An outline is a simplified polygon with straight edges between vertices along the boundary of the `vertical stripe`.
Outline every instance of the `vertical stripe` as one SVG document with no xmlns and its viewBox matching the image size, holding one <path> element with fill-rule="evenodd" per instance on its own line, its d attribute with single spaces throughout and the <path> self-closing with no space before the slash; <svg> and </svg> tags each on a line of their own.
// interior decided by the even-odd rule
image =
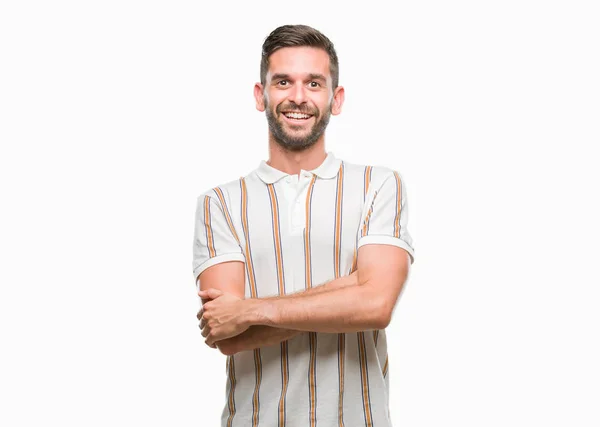
<svg viewBox="0 0 600 427">
<path fill-rule="evenodd" d="M 227 421 L 227 427 L 232 427 L 233 418 L 236 412 L 235 405 L 234 393 L 236 382 L 235 375 L 234 356 L 227 356 L 228 366 L 227 372 L 229 380 L 229 394 L 228 401 L 229 415 Z"/>
<path fill-rule="evenodd" d="M 289 370 L 288 347 L 288 341 L 283 341 L 280 343 L 281 351 L 281 361 L 282 383 L 282 389 L 279 404 L 278 410 L 279 414 L 278 425 L 280 427 L 284 427 L 286 424 L 286 396 L 288 387 L 289 379 Z"/>
<path fill-rule="evenodd" d="M 366 426 L 371 427 L 372 425 L 372 413 L 370 401 L 370 394 L 368 376 L 368 368 L 365 339 L 365 333 L 362 331 L 357 333 L 357 340 L 359 348 L 359 357 L 361 377 L 361 382 L 363 405 L 363 411 Z M 366 166 L 364 174 L 364 187 L 363 200 L 366 200 L 367 193 L 368 193 L 371 180 L 372 166 Z M 372 202 L 364 222 L 362 232 L 362 236 L 367 235 L 370 218 L 374 204 Z M 374 337 L 375 343 L 378 335 L 378 331 L 373 331 Z"/>
<path fill-rule="evenodd" d="M 309 185 L 307 192 L 305 210 L 305 228 L 304 239 L 305 259 L 306 289 L 312 288 L 312 277 L 311 254 L 310 232 L 311 230 L 311 208 L 312 198 L 314 186 L 316 179 L 316 175 L 314 175 Z"/>
<path fill-rule="evenodd" d="M 344 174 L 343 162 L 339 170 L 337 184 L 335 207 L 335 219 L 334 242 L 334 270 L 335 278 L 341 277 L 341 247 L 342 225 L 343 180 Z"/>
<path fill-rule="evenodd" d="M 338 174 L 336 192 L 335 208 L 334 249 L 334 271 L 336 280 L 341 276 L 341 241 L 343 196 L 344 165 L 342 161 Z M 338 405 L 338 426 L 344 426 L 343 413 L 345 365 L 345 333 L 338 333 L 338 374 L 339 378 L 338 382 L 339 386 Z"/>
<path fill-rule="evenodd" d="M 204 218 L 207 243 L 210 258 L 216 257 L 216 252 L 214 246 L 214 240 L 211 223 L 210 206 L 210 196 L 205 196 L 204 203 L 204 210 L 205 220 Z"/>
<path fill-rule="evenodd" d="M 276 264 L 279 295 L 285 295 L 285 289 L 284 272 L 280 224 L 280 219 L 278 201 L 276 193 L 273 184 L 268 184 L 267 188 L 268 188 L 271 206 L 272 227 L 274 247 L 276 258 Z"/>
<path fill-rule="evenodd" d="M 363 223 L 362 237 L 363 236 L 369 235 L 368 234 L 370 219 L 371 215 L 373 211 L 373 209 L 374 199 L 373 201 L 366 216 L 365 220 Z"/>
<path fill-rule="evenodd" d="M 257 292 L 255 274 L 254 268 L 251 255 L 251 251 L 249 235 L 248 218 L 248 203 L 247 190 L 244 177 L 240 179 L 241 191 L 241 208 L 242 226 L 245 238 L 245 248 L 246 266 L 250 284 L 251 298 L 258 298 Z"/>
<path fill-rule="evenodd" d="M 365 170 L 363 176 L 363 205 L 366 201 L 366 196 L 371 182 L 372 166 L 365 166 Z M 356 271 L 357 265 L 357 259 L 358 243 L 359 237 L 365 236 L 368 230 L 364 225 L 359 228 L 360 234 L 357 232 L 356 244 L 355 247 L 352 264 L 349 274 Z M 370 210 L 368 214 L 370 216 Z"/>
<path fill-rule="evenodd" d="M 309 372 L 309 418 L 311 427 L 316 427 L 316 411 L 317 399 L 316 376 L 316 364 L 317 360 L 316 356 L 317 342 L 317 333 L 311 331 L 309 334 L 310 355 Z"/>
<path fill-rule="evenodd" d="M 363 408 L 365 423 L 365 427 L 372 427 L 372 416 L 369 385 L 368 374 L 368 370 L 366 348 L 364 332 L 358 332 L 358 340 L 361 378 Z"/>
<path fill-rule="evenodd" d="M 367 166 L 365 167 L 364 178 L 364 200 L 366 200 L 366 195 L 368 191 L 371 178 L 372 166 Z"/>
<path fill-rule="evenodd" d="M 394 172 L 395 179 L 396 185 L 396 214 L 394 226 L 394 236 L 399 238 L 400 234 L 400 224 L 401 204 L 401 200 L 402 196 L 401 191 L 401 185 L 400 178 L 397 172 Z"/>
<path fill-rule="evenodd" d="M 364 200 L 366 200 L 366 196 L 368 192 L 371 179 L 371 175 L 372 167 L 368 165 L 365 169 L 364 178 Z M 368 232 L 370 217 L 372 213 L 374 198 L 372 202 L 364 222 L 363 225 L 362 236 L 367 236 Z"/>
<path fill-rule="evenodd" d="M 339 383 L 338 411 L 338 427 L 344 427 L 343 410 L 344 387 L 345 371 L 345 333 L 339 333 L 338 336 L 338 361 Z"/>
<path fill-rule="evenodd" d="M 248 200 L 245 179 L 241 177 L 240 181 L 241 191 L 241 208 L 242 226 L 245 238 L 245 249 L 246 263 L 245 263 L 250 284 L 251 298 L 258 298 L 256 284 L 255 273 L 251 253 L 249 234 L 248 217 Z M 262 369 L 260 351 L 260 347 L 253 350 L 254 354 L 255 372 L 255 386 L 252 404 L 253 406 L 252 427 L 258 427 L 260 406 L 259 393 L 262 376 Z"/>
<path fill-rule="evenodd" d="M 384 366 L 382 371 L 384 379 L 386 377 L 388 370 L 388 356 L 386 353 L 386 358 Z"/>
<path fill-rule="evenodd" d="M 219 199 L 229 227 L 234 237 L 239 245 L 240 240 L 237 234 L 228 208 L 222 191 L 219 187 L 213 188 L 213 190 Z"/>
<path fill-rule="evenodd" d="M 311 242 L 311 224 L 312 196 L 314 191 L 314 187 L 317 176 L 313 174 L 313 177 L 309 184 L 306 200 L 304 244 L 305 254 L 305 265 L 306 281 L 305 285 L 306 289 L 312 288 Z M 308 374 L 309 392 L 309 413 L 310 427 L 316 427 L 316 406 L 317 402 L 316 377 L 316 362 L 317 336 L 317 332 L 309 332 L 310 361 Z"/>
<path fill-rule="evenodd" d="M 229 415 L 227 421 L 227 427 L 232 427 L 233 419 L 236 413 L 235 402 L 235 390 L 236 384 L 235 371 L 234 356 L 227 356 L 227 374 L 229 381 L 229 390 L 228 403 Z M 241 243 L 233 225 L 233 222 L 222 191 L 219 187 L 213 189 L 220 203 L 230 230 L 239 245 Z"/>
<path fill-rule="evenodd" d="M 260 349 L 258 348 L 253 350 L 254 355 L 255 369 L 255 387 L 253 395 L 253 406 L 252 427 L 258 427 L 259 423 L 260 402 L 259 398 L 259 394 L 260 386 L 262 379 L 262 364 L 261 360 Z"/>
<path fill-rule="evenodd" d="M 280 225 L 280 216 L 277 195 L 273 184 L 268 184 L 267 186 L 269 193 L 271 209 L 272 225 L 273 238 L 276 261 L 277 277 L 278 283 L 279 295 L 285 295 L 285 280 Z M 289 379 L 289 369 L 287 340 L 280 343 L 281 353 L 280 359 L 281 369 L 282 386 L 278 410 L 278 427 L 284 427 L 286 422 L 286 396 Z"/>
</svg>

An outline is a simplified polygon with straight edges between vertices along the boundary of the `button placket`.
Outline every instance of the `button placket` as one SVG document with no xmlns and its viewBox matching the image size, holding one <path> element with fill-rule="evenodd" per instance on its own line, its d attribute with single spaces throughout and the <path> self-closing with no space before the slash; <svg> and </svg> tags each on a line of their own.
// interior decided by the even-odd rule
<svg viewBox="0 0 600 427">
<path fill-rule="evenodd" d="M 305 207 L 308 187 L 310 183 L 310 179 L 312 178 L 312 173 L 305 171 L 301 171 L 300 175 L 294 204 L 292 207 L 293 213 L 292 228 L 295 233 L 301 232 L 304 229 L 306 220 L 305 215 Z"/>
</svg>

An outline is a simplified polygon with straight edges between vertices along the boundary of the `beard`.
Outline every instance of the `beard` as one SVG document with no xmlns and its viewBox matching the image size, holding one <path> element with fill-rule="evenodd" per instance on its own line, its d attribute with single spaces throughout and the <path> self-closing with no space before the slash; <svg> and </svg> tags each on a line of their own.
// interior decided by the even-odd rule
<svg viewBox="0 0 600 427">
<path fill-rule="evenodd" d="M 266 98 L 264 98 L 266 116 L 270 132 L 277 144 L 287 151 L 302 151 L 314 145 L 324 132 L 329 122 L 331 111 L 331 103 L 327 108 L 323 115 L 317 108 L 311 109 L 300 106 L 292 102 L 285 105 L 281 104 L 277 106 L 274 114 L 270 107 Z M 307 135 L 295 135 L 284 129 L 284 124 L 277 118 L 282 115 L 281 110 L 298 112 L 310 114 L 314 117 L 315 122 Z M 291 125 L 291 130 L 300 129 L 300 126 L 295 126 Z"/>
</svg>

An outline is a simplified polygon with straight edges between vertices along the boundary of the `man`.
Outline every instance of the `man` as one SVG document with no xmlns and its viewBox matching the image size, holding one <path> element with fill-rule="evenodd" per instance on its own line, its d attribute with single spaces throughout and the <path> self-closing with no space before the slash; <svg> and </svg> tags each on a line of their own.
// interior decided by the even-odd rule
<svg viewBox="0 0 600 427">
<path fill-rule="evenodd" d="M 307 26 L 297 25 L 277 27 L 264 41 L 261 65 L 261 78 L 254 88 L 257 109 L 266 113 L 269 129 L 269 162 L 263 161 L 251 174 L 208 191 L 197 199 L 193 267 L 203 305 L 198 315 L 205 343 L 227 355 L 227 401 L 222 414 L 222 426 L 319 427 L 391 426 L 389 411 L 389 384 L 387 348 L 385 331 L 415 255 L 407 227 L 407 204 L 405 184 L 397 172 L 382 166 L 363 166 L 344 162 L 325 150 L 325 131 L 331 115 L 340 114 L 344 100 L 344 88 L 338 85 L 338 59 L 332 42 L 320 32 Z"/>
</svg>

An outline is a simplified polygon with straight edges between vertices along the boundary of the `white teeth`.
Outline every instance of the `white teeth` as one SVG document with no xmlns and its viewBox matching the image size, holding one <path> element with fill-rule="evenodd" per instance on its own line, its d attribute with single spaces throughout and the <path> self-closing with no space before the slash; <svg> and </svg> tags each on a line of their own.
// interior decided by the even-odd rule
<svg viewBox="0 0 600 427">
<path fill-rule="evenodd" d="M 289 118 L 298 119 L 307 119 L 311 116 L 310 115 L 299 113 L 284 113 L 285 116 Z"/>
</svg>

